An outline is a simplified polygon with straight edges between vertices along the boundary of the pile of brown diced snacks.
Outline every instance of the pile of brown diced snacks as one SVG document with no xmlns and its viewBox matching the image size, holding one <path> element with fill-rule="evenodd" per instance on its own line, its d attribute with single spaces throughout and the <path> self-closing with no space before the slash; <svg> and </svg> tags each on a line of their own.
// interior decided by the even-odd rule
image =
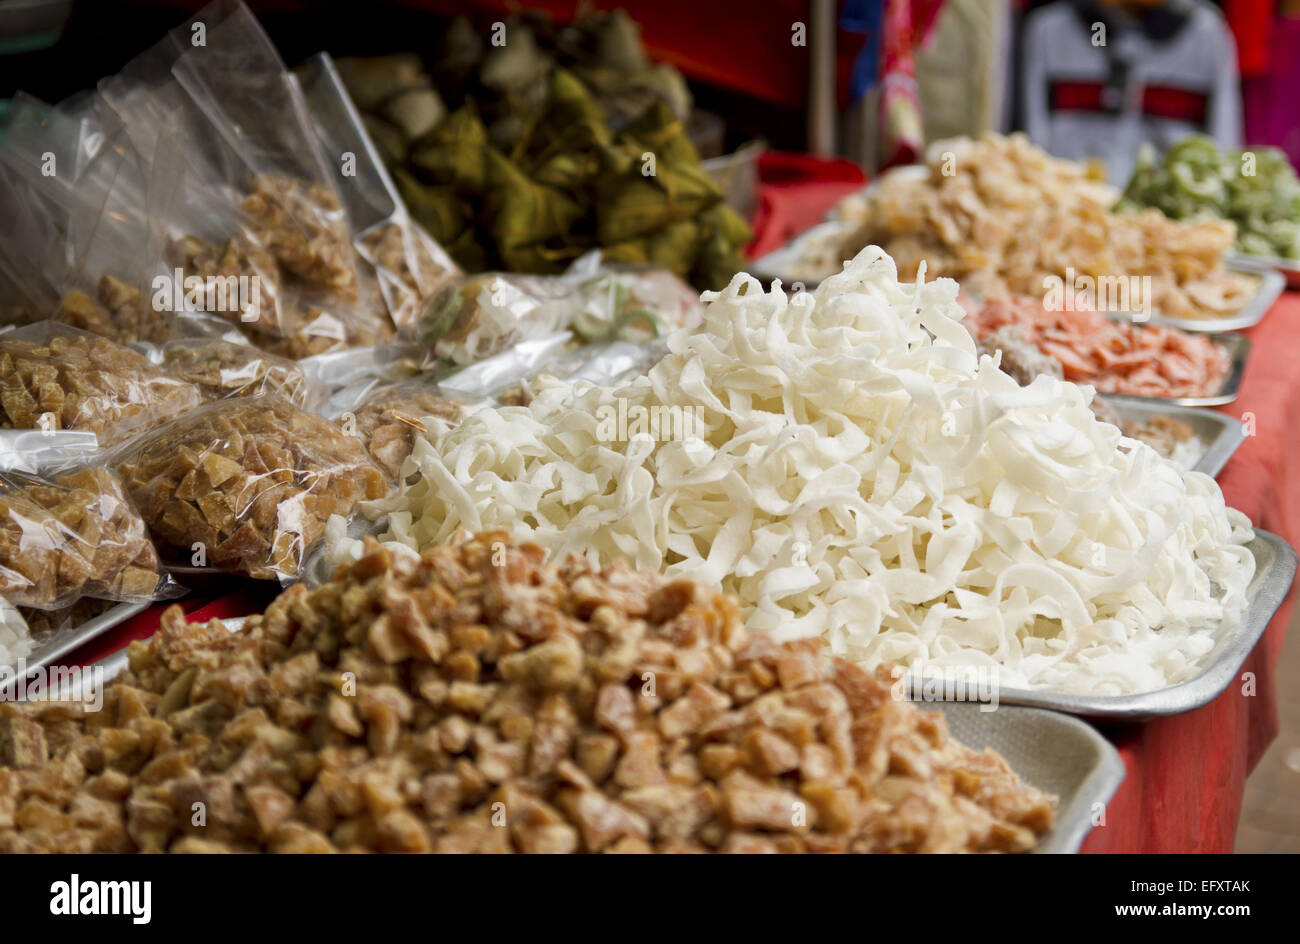
<svg viewBox="0 0 1300 944">
<path fill-rule="evenodd" d="M 157 554 L 148 536 L 144 521 L 128 499 L 120 481 L 107 468 L 93 467 L 65 474 L 52 481 L 9 475 L 0 478 L 0 594 L 17 606 L 49 608 L 67 605 L 84 594 L 117 601 L 151 599 L 163 578 Z"/>
<path fill-rule="evenodd" d="M 173 608 L 155 638 L 131 645 L 129 671 L 105 691 L 103 711 L 88 714 L 69 704 L 0 704 L 0 851 L 577 852 L 1019 851 L 1029 849 L 1053 821 L 1053 800 L 1019 781 L 999 755 L 967 749 L 948 736 L 942 717 L 891 698 L 889 682 L 809 647 L 745 634 L 734 601 L 690 583 L 616 566 L 598 571 L 581 558 L 547 566 L 539 548 L 488 532 L 414 558 L 368 543 L 362 557 L 317 590 L 295 585 L 234 635 L 217 622 L 192 626 Z"/>
<path fill-rule="evenodd" d="M 333 514 L 349 516 L 360 500 L 381 498 L 386 486 L 382 476 L 366 454 L 362 444 L 322 417 L 302 411 L 284 399 L 268 395 L 212 403 L 130 444 L 115 461 L 131 495 L 157 537 L 173 546 L 189 561 L 195 544 L 201 544 L 208 564 L 265 579 L 296 577 L 305 556 L 321 537 L 326 520 Z"/>
<path fill-rule="evenodd" d="M 168 375 L 135 352 L 101 337 L 87 335 L 70 329 L 57 329 L 46 339 L 31 339 L 23 335 L 32 329 L 20 329 L 17 337 L 0 335 L 0 428 L 85 430 L 96 433 L 102 445 L 117 442 L 188 411 L 201 403 L 201 394 L 192 384 Z"/>
</svg>

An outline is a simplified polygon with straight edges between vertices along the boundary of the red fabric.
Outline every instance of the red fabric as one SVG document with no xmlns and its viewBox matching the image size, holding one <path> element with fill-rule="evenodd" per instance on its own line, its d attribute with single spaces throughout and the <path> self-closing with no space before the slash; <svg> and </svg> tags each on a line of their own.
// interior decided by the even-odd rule
<svg viewBox="0 0 1300 944">
<path fill-rule="evenodd" d="M 1093 830 L 1083 846 L 1085 852 L 1176 852 L 1225 853 L 1232 852 L 1246 778 L 1279 731 L 1274 670 L 1298 594 L 1295 586 L 1241 671 L 1254 673 L 1255 695 L 1243 694 L 1241 677 L 1211 704 L 1188 714 L 1107 732 L 1125 760 L 1127 776 L 1107 810 L 1106 825 Z M 1221 410 L 1244 420 L 1253 413 L 1256 435 L 1248 438 L 1218 478 L 1227 503 L 1247 514 L 1256 526 L 1277 533 L 1294 546 L 1300 543 L 1300 496 L 1292 485 L 1300 478 L 1300 437 L 1294 434 L 1295 417 L 1300 416 L 1300 377 L 1295 370 L 1293 353 L 1300 337 L 1300 293 L 1286 293 L 1260 324 L 1247 332 L 1253 344 L 1239 399 Z"/>
<path fill-rule="evenodd" d="M 753 227 L 756 237 L 747 250 L 751 258 L 756 258 L 781 246 L 801 232 L 817 224 L 836 202 L 846 195 L 864 186 L 867 177 L 858 165 L 844 159 L 824 159 L 806 155 L 769 151 L 759 157 L 759 200 Z"/>
<path fill-rule="evenodd" d="M 1274 21 L 1275 0 L 1226 0 L 1223 4 L 1225 17 L 1236 41 L 1239 72 L 1244 79 L 1267 75 L 1271 62 L 1271 33 Z"/>
<path fill-rule="evenodd" d="M 1168 86 L 1147 86 L 1143 92 L 1142 108 L 1145 115 L 1159 118 L 1182 121 L 1201 125 L 1205 124 L 1209 105 L 1209 96 L 1203 92 Z"/>
<path fill-rule="evenodd" d="M 1083 846 L 1085 852 L 1231 852 L 1247 776 L 1279 732 L 1274 671 L 1297 594 L 1294 587 L 1241 671 L 1254 673 L 1255 695 L 1244 695 L 1239 680 L 1210 705 L 1182 716 L 1106 730 L 1124 760 L 1128 775 L 1106 810 L 1105 824 L 1093 830 Z M 1287 293 L 1275 305 L 1260 325 L 1248 332 L 1253 346 L 1238 400 L 1223 410 L 1246 421 L 1252 413 L 1257 434 L 1246 441 L 1218 478 L 1227 502 L 1247 514 L 1256 526 L 1279 534 L 1294 546 L 1300 543 L 1300 491 L 1287 485 L 1300 480 L 1300 438 L 1293 427 L 1300 414 L 1300 373 L 1295 370 L 1293 353 L 1300 341 L 1300 293 Z M 759 166 L 763 182 L 753 254 L 766 252 L 818 221 L 838 198 L 863 184 L 862 171 L 847 163 L 777 153 L 765 155 Z M 85 665 L 155 631 L 163 607 L 159 605 L 78 651 L 72 661 Z M 249 582 L 246 589 L 192 609 L 191 619 L 243 615 L 260 610 L 275 592 L 274 584 Z"/>
</svg>

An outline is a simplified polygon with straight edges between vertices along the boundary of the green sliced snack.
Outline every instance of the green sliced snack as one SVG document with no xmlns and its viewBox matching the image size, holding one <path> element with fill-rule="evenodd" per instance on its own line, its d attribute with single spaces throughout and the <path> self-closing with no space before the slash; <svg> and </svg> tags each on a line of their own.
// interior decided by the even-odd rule
<svg viewBox="0 0 1300 944">
<path fill-rule="evenodd" d="M 1233 221 L 1237 227 L 1237 249 L 1246 254 L 1300 259 L 1300 180 L 1283 151 L 1268 147 L 1221 152 L 1213 140 L 1200 136 L 1187 138 L 1170 148 L 1160 160 L 1149 145 L 1139 152 L 1137 166 L 1116 208 L 1124 211 L 1154 206 L 1173 219 L 1186 220 L 1215 217 Z"/>
</svg>

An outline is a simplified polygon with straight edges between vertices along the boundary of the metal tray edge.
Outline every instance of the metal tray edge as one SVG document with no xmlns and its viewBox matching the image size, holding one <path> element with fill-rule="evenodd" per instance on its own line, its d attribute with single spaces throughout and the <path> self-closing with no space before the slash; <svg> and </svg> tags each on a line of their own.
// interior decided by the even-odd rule
<svg viewBox="0 0 1300 944">
<path fill-rule="evenodd" d="M 1102 722 L 1132 722 L 1182 714 L 1200 708 L 1221 695 L 1255 647 L 1292 586 L 1297 568 L 1297 553 L 1287 542 L 1270 532 L 1256 529 L 1254 535 L 1272 549 L 1274 555 L 1269 571 L 1257 574 L 1252 582 L 1259 588 L 1248 606 L 1248 614 L 1257 610 L 1258 615 L 1235 636 L 1220 641 L 1221 654 L 1199 676 L 1181 683 L 1154 691 L 1120 696 L 1097 696 L 1071 695 L 1015 689 L 1003 689 L 998 692 L 999 703 L 1052 710 Z M 1185 697 L 1173 705 L 1163 705 L 1173 692 Z"/>
</svg>

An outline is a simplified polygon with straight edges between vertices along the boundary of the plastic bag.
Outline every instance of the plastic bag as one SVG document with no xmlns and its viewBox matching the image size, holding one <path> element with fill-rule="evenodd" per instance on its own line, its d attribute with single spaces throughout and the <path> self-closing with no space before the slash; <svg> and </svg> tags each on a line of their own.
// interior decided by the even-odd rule
<svg viewBox="0 0 1300 944">
<path fill-rule="evenodd" d="M 356 406 L 377 386 L 409 379 L 426 373 L 437 364 L 428 351 L 417 344 L 394 342 L 307 357 L 299 362 L 310 379 L 328 391 L 328 398 L 315 411 L 331 418 Z"/>
<path fill-rule="evenodd" d="M 535 375 L 548 363 L 552 361 L 573 344 L 574 338 L 570 332 L 560 332 L 549 336 L 522 342 L 498 354 L 437 378 L 440 387 L 468 398 L 485 397 L 494 398 L 513 386 Z"/>
<path fill-rule="evenodd" d="M 35 191 L 17 171 L 0 162 L 0 218 L 5 221 L 0 230 L 0 326 L 23 325 L 48 318 L 58 305 L 58 286 L 67 268 L 63 258 L 66 241 L 66 215 Z"/>
<path fill-rule="evenodd" d="M 59 608 L 46 610 L 24 607 L 18 608 L 18 612 L 25 622 L 34 644 L 44 647 L 54 643 L 58 636 L 77 629 L 90 620 L 102 615 L 119 604 L 119 601 L 97 599 L 92 597 L 82 597 Z"/>
<path fill-rule="evenodd" d="M 150 174 L 121 126 L 106 127 L 96 115 L 93 96 L 79 95 L 52 108 L 20 92 L 12 104 L 8 129 L 0 146 L 0 160 L 44 201 L 45 208 L 60 221 L 57 248 L 44 250 L 59 260 L 52 275 L 62 298 L 53 318 L 120 342 L 165 339 L 172 331 L 165 314 L 152 305 L 148 292 L 152 270 L 147 261 L 157 254 L 163 240 L 147 212 L 156 195 L 149 193 Z"/>
<path fill-rule="evenodd" d="M 24 615 L 17 607 L 0 597 L 0 666 L 12 666 L 31 653 L 35 645 L 32 629 Z"/>
<path fill-rule="evenodd" d="M 296 68 L 323 151 L 336 169 L 336 184 L 344 199 L 353 229 L 353 244 L 362 262 L 362 278 L 373 278 L 388 315 L 399 336 L 414 338 L 416 320 L 421 304 L 451 278 L 463 274 L 442 247 L 411 218 L 328 54 L 320 53 Z"/>
<path fill-rule="evenodd" d="M 300 88 L 249 11 L 240 3 L 218 2 L 209 5 L 99 87 L 105 104 L 128 129 L 141 153 L 152 153 L 156 192 L 174 191 L 177 197 L 164 214 L 170 229 L 163 260 L 174 282 L 173 305 L 181 315 L 196 311 L 213 313 L 236 325 L 259 347 L 293 358 L 385 339 L 387 322 L 376 317 L 359 281 L 346 213 L 320 152 Z"/>
<path fill-rule="evenodd" d="M 562 352 L 552 360 L 538 366 L 536 370 L 498 394 L 498 398 L 503 405 L 527 405 L 533 399 L 535 382 L 540 376 L 575 382 L 585 382 L 593 385 L 612 387 L 649 372 L 650 368 L 669 353 L 666 342 L 661 339 L 644 344 L 617 341 L 583 347 Z"/>
<path fill-rule="evenodd" d="M 423 308 L 418 326 L 420 339 L 440 356 L 462 365 L 494 355 L 519 342 L 570 330 L 582 341 L 648 340 L 700 323 L 704 309 L 696 292 L 667 270 L 601 265 L 599 252 L 579 258 L 565 274 L 552 277 L 491 273 L 462 277 L 449 283 Z"/>
<path fill-rule="evenodd" d="M 420 341 L 431 347 L 438 356 L 461 365 L 470 364 L 496 354 L 521 342 L 548 336 L 563 330 L 576 317 L 579 299 L 572 286 L 557 278 L 490 272 L 457 278 L 445 285 L 421 312 L 418 327 Z"/>
<path fill-rule="evenodd" d="M 703 319 L 704 307 L 698 292 L 668 269 L 609 263 L 603 260 L 599 251 L 581 256 L 561 278 L 575 285 L 581 297 L 581 307 L 568 326 L 579 337 L 591 343 L 616 339 L 637 342 L 663 337 L 677 330 L 696 327 Z"/>
<path fill-rule="evenodd" d="M 0 429 L 0 471 L 12 471 L 34 473 L 50 467 L 64 467 L 89 457 L 98 450 L 98 438 L 93 432 L 65 430 Z"/>
<path fill-rule="evenodd" d="M 171 341 L 157 347 L 138 346 L 142 353 L 169 374 L 196 385 L 206 401 L 270 393 L 278 395 L 303 409 L 312 410 L 325 398 L 325 390 L 310 378 L 300 362 L 274 355 L 250 346 L 219 339 L 190 338 Z"/>
<path fill-rule="evenodd" d="M 209 126 L 227 147 L 233 160 L 232 183 L 246 194 L 240 204 L 247 236 L 275 258 L 302 308 L 303 329 L 310 337 L 332 337 L 341 345 L 374 343 L 385 336 L 384 326 L 363 297 L 347 214 L 334 184 L 335 174 L 323 158 L 302 92 L 257 21 L 244 6 L 216 5 L 229 13 L 206 30 L 206 43 L 185 49 L 172 67 L 172 74 L 208 120 Z M 298 353 L 318 353 L 310 347 Z"/>
<path fill-rule="evenodd" d="M 121 448 L 111 458 L 156 536 L 189 559 L 201 552 L 207 564 L 262 579 L 295 580 L 305 556 L 319 540 L 329 515 L 349 516 L 360 500 L 379 498 L 386 490 L 384 479 L 359 442 L 322 417 L 310 414 L 275 396 L 266 395 L 213 402 Z"/>
<path fill-rule="evenodd" d="M 334 418 L 345 433 L 356 436 L 365 446 L 368 453 L 390 482 L 395 482 L 400 476 L 405 462 L 412 452 L 417 434 L 428 436 L 431 428 L 430 419 L 436 419 L 449 427 L 457 425 L 478 408 L 488 405 L 488 400 L 465 397 L 423 380 L 412 380 L 404 382 L 377 386 L 357 405 Z"/>
<path fill-rule="evenodd" d="M 176 594 L 179 590 L 162 568 L 143 521 L 117 476 L 105 467 L 93 465 L 42 477 L 0 472 L 0 595 L 16 605 L 55 610 L 84 595 L 107 600 L 142 602 Z"/>
<path fill-rule="evenodd" d="M 0 429 L 86 430 L 97 434 L 100 444 L 110 445 L 167 421 L 200 405 L 202 397 L 195 385 L 168 375 L 136 352 L 99 336 L 46 320 L 0 334 Z"/>
</svg>

